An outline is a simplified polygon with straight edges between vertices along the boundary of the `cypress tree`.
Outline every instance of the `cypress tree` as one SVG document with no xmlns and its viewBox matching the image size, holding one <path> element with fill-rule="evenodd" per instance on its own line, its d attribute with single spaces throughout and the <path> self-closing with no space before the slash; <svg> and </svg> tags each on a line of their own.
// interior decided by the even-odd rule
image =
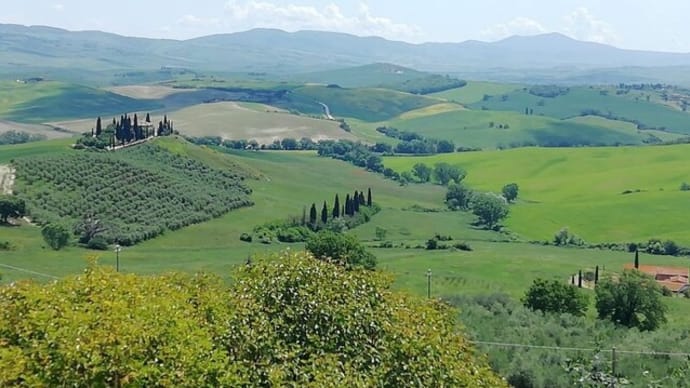
<svg viewBox="0 0 690 388">
<path fill-rule="evenodd" d="M 358 201 L 359 199 L 359 205 L 362 206 L 366 206 L 366 200 L 363 192 L 361 192 L 360 191 Z"/>
<path fill-rule="evenodd" d="M 350 216 L 352 215 L 352 205 L 351 200 L 349 194 L 346 194 L 345 207 L 345 215 Z"/>
<path fill-rule="evenodd" d="M 367 195 L 367 206 L 370 207 L 372 206 L 372 197 L 371 190 L 369 187 Z"/>
<path fill-rule="evenodd" d="M 353 199 L 353 214 L 359 212 L 359 208 L 360 206 L 359 199 L 360 195 L 356 190 Z"/>
<path fill-rule="evenodd" d="M 578 274 L 578 287 L 581 288 L 582 288 L 582 271 L 580 270 Z"/>
<path fill-rule="evenodd" d="M 334 219 L 340 217 L 341 213 L 340 211 L 341 209 L 338 193 L 335 196 L 335 201 L 333 210 L 332 214 Z"/>
<path fill-rule="evenodd" d="M 317 216 L 317 211 L 315 203 L 314 202 L 311 206 L 309 217 L 309 222 L 311 226 L 316 225 L 318 214 Z"/>
<path fill-rule="evenodd" d="M 634 263 L 634 267 L 635 269 L 639 269 L 639 251 L 637 248 L 635 252 Z"/>
<path fill-rule="evenodd" d="M 98 117 L 96 123 L 96 127 L 95 132 L 96 136 L 100 136 L 102 132 L 102 126 L 101 117 Z"/>
<path fill-rule="evenodd" d="M 324 202 L 321 214 L 321 220 L 323 224 L 326 224 L 328 221 L 328 211 L 327 204 L 324 200 Z"/>
<path fill-rule="evenodd" d="M 162 136 L 163 130 L 163 123 L 164 122 L 160 121 L 159 120 L 158 131 L 156 136 Z"/>
<path fill-rule="evenodd" d="M 595 286 L 598 282 L 599 276 L 599 268 L 598 264 L 595 268 L 595 273 L 594 280 Z"/>
<path fill-rule="evenodd" d="M 572 275 L 571 278 L 571 285 L 573 285 L 574 287 L 575 283 L 575 275 Z"/>
<path fill-rule="evenodd" d="M 116 119 L 114 116 L 113 119 L 112 123 L 113 127 L 115 127 L 117 123 L 116 120 Z"/>
<path fill-rule="evenodd" d="M 145 120 L 147 123 L 151 123 L 151 121 L 149 113 L 147 113 L 146 116 Z"/>
</svg>

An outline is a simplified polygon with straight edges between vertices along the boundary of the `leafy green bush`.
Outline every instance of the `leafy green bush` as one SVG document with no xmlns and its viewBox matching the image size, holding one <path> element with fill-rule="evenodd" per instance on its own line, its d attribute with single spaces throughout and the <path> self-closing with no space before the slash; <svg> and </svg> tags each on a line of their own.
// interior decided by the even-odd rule
<svg viewBox="0 0 690 388">
<path fill-rule="evenodd" d="M 476 354 L 472 345 L 458 332 L 453 310 L 444 303 L 419 299 L 391 291 L 389 277 L 372 271 L 348 271 L 302 254 L 287 254 L 268 260 L 259 259 L 236 270 L 231 287 L 220 279 L 201 275 L 192 276 L 179 274 L 150 276 L 117 273 L 98 267 L 91 267 L 85 273 L 48 284 L 25 282 L 0 287 L 0 386 L 12 386 L 383 386 L 392 387 L 414 385 L 433 387 L 506 387 L 506 383 L 492 372 L 484 359 Z"/>
<path fill-rule="evenodd" d="M 64 247 L 68 245 L 70 238 L 70 233 L 66 227 L 62 225 L 58 224 L 46 224 L 41 230 L 42 235 L 45 241 L 51 248 L 55 250 L 59 250 Z"/>
<path fill-rule="evenodd" d="M 327 231 L 322 231 L 310 238 L 306 244 L 306 250 L 312 253 L 318 259 L 324 260 L 340 264 L 349 268 L 356 267 L 362 267 L 368 269 L 374 269 L 376 266 L 376 257 L 365 249 L 358 241 L 355 236 Z"/>
<path fill-rule="evenodd" d="M 100 236 L 95 236 L 89 240 L 86 246 L 90 249 L 103 251 L 108 250 L 108 243 L 104 237 Z"/>
<path fill-rule="evenodd" d="M 572 286 L 556 280 L 549 281 L 541 279 L 535 279 L 522 300 L 525 307 L 534 310 L 551 313 L 566 313 L 578 316 L 584 316 L 588 306 L 588 297 L 576 288 Z"/>
</svg>

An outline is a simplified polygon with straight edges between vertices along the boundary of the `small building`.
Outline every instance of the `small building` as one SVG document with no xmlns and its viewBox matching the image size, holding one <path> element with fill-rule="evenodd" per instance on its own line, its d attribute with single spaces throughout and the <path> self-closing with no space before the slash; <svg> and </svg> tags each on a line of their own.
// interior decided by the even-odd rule
<svg viewBox="0 0 690 388">
<path fill-rule="evenodd" d="M 656 266 L 650 265 L 640 265 L 638 270 L 651 276 L 656 280 L 659 285 L 666 288 L 675 293 L 681 293 L 690 288 L 689 281 L 690 275 L 690 271 L 688 268 Z M 629 263 L 624 266 L 625 269 L 635 269 L 634 264 Z"/>
</svg>

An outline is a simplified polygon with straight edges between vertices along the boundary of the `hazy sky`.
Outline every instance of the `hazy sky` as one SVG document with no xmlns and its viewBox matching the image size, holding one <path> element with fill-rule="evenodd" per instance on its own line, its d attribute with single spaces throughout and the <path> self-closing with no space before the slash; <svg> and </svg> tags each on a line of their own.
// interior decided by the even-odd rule
<svg viewBox="0 0 690 388">
<path fill-rule="evenodd" d="M 293 31 L 301 29 L 314 29 L 346 32 L 358 35 L 377 35 L 392 39 L 414 42 L 435 41 L 457 42 L 472 39 L 492 41 L 516 34 L 525 35 L 557 31 L 578 39 L 612 44 L 620 47 L 650 50 L 690 52 L 690 1 L 684 0 L 429 0 L 421 1 L 395 0 L 337 0 L 327 1 L 305 0 L 23 0 L 0 0 L 0 23 L 13 23 L 29 25 L 47 25 L 76 30 L 101 30 L 125 35 L 182 39 L 210 34 L 241 31 L 256 27 L 270 27 Z"/>
</svg>

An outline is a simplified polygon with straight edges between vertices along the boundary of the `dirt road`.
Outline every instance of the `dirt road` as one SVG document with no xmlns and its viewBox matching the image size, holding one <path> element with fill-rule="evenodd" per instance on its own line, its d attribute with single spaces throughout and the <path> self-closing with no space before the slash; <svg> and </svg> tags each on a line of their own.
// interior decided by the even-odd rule
<svg viewBox="0 0 690 388">
<path fill-rule="evenodd" d="M 15 178 L 15 171 L 10 166 L 6 165 L 0 165 L 0 193 L 7 195 L 12 195 L 12 188 L 14 184 Z"/>
</svg>

